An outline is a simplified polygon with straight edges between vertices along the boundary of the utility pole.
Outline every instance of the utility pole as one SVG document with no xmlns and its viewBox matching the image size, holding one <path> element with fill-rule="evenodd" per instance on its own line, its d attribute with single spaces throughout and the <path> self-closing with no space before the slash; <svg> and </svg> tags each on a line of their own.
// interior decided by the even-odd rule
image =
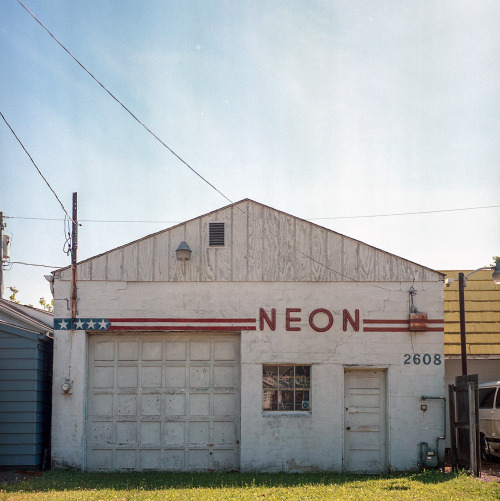
<svg viewBox="0 0 500 501">
<path fill-rule="evenodd" d="M 72 285 L 71 306 L 72 323 L 76 322 L 77 306 L 77 255 L 78 239 L 77 206 L 77 194 L 75 191 L 73 194 L 72 219 L 72 227 L 71 250 Z"/>
<path fill-rule="evenodd" d="M 3 212 L 0 212 L 0 299 L 3 299 L 4 287 L 4 276 L 3 272 L 4 256 L 4 252 L 3 231 L 4 227 L 3 218 Z"/>
</svg>

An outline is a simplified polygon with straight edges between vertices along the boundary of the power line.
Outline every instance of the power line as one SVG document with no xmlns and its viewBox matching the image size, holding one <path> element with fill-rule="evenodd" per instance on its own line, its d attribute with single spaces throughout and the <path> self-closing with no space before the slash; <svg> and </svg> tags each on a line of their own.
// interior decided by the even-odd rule
<svg viewBox="0 0 500 501">
<path fill-rule="evenodd" d="M 374 218 L 381 217 L 399 216 L 416 215 L 434 213 L 440 213 L 460 211 L 476 210 L 481 209 L 500 208 L 500 205 L 493 205 L 489 206 L 472 207 L 462 208 L 446 209 L 426 211 L 421 211 L 401 213 L 379 214 L 368 215 L 348 216 L 306 218 L 307 221 L 322 220 L 349 219 Z M 144 220 L 106 220 L 80 219 L 78 222 L 95 223 L 116 223 L 165 224 L 179 224 L 183 221 Z M 4 216 L 5 219 L 35 220 L 50 221 L 62 221 L 65 219 L 55 218 L 32 217 L 14 216 Z"/>
<path fill-rule="evenodd" d="M 63 267 L 57 266 L 46 265 L 29 263 L 24 262 L 10 261 L 9 264 L 12 265 L 17 264 L 29 266 L 42 267 L 54 269 L 58 269 Z"/>
<path fill-rule="evenodd" d="M 71 219 L 63 204 L 56 193 L 42 173 L 29 153 L 23 144 L 10 125 L 2 113 L 0 112 L 2 118 L 11 131 L 14 136 L 17 140 L 37 170 L 40 175 L 54 195 L 61 206 L 66 215 Z"/>
<path fill-rule="evenodd" d="M 133 118 L 137 122 L 162 145 L 196 175 L 218 193 L 232 205 L 234 205 L 245 215 L 261 226 L 265 230 L 276 237 L 278 240 L 308 259 L 333 272 L 349 280 L 389 291 L 389 289 L 364 282 L 354 279 L 318 261 L 312 257 L 298 249 L 292 244 L 288 242 L 268 228 L 260 221 L 248 214 L 217 188 L 198 172 L 186 161 L 171 148 L 148 127 L 123 103 L 111 92 L 105 87 L 103 83 L 86 68 L 50 31 L 20 0 L 16 0 L 32 17 L 59 45 L 95 82 Z"/>
<path fill-rule="evenodd" d="M 47 32 L 72 58 L 95 82 L 99 84 L 104 91 L 111 97 L 136 121 L 151 135 L 196 175 L 224 198 L 232 204 L 235 203 L 211 183 L 197 171 L 193 167 L 171 148 L 147 126 L 123 103 L 110 91 L 106 87 L 103 83 L 86 68 L 50 31 L 20 0 L 17 0 L 20 5 L 29 13 L 38 24 L 44 28 Z"/>
<path fill-rule="evenodd" d="M 322 217 L 314 218 L 308 218 L 307 220 L 311 221 L 316 220 L 322 220 L 349 219 L 368 218 L 385 217 L 398 216 L 415 215 L 422 214 L 439 213 L 461 211 L 495 208 L 499 208 L 500 205 L 493 205 L 489 206 L 471 207 L 463 208 L 445 209 L 439 210 L 421 211 L 400 213 L 380 214 L 369 215 L 349 216 Z"/>
</svg>

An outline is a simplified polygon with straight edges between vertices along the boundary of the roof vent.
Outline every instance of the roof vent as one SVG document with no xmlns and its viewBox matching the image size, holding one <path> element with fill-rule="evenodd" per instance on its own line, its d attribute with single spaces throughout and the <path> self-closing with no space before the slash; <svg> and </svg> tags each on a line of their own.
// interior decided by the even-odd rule
<svg viewBox="0 0 500 501">
<path fill-rule="evenodd" d="M 209 223 L 209 246 L 224 246 L 224 228 L 225 222 L 218 222 L 216 223 Z"/>
</svg>

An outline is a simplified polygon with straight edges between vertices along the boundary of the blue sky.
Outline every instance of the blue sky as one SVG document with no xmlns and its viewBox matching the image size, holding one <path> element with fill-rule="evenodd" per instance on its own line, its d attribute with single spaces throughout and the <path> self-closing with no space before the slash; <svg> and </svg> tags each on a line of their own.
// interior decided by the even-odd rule
<svg viewBox="0 0 500 501">
<path fill-rule="evenodd" d="M 277 1 L 161 1 L 25 0 L 26 5 L 78 59 L 174 150 L 234 202 L 247 197 L 306 219 L 422 211 L 500 204 L 500 65 L 500 3 L 496 1 Z M 226 200 L 206 185 L 138 125 L 57 44 L 15 0 L 3 0 L 0 24 L 0 109 L 69 211 L 73 190 L 79 193 L 79 219 L 184 221 L 228 204 Z M 434 269 L 476 268 L 491 262 L 491 256 L 500 254 L 500 212 L 499 208 L 435 214 L 362 219 L 313 219 L 319 224 Z M 63 218 L 62 209 L 4 123 L 0 121 L 0 210 L 8 217 L 6 230 L 12 237 L 11 260 L 65 267 L 70 260 L 62 251 L 65 238 L 63 222 L 15 219 L 19 217 Z M 170 226 L 166 224 L 87 223 L 80 228 L 79 259 L 84 259 Z M 50 297 L 44 269 L 14 264 L 5 275 L 5 285 L 18 287 L 21 302 L 35 304 L 40 296 Z"/>
</svg>

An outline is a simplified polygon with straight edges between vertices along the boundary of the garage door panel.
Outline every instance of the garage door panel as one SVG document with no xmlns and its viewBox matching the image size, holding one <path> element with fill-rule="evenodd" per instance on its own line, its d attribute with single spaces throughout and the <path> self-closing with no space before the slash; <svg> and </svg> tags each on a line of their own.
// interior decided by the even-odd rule
<svg viewBox="0 0 500 501">
<path fill-rule="evenodd" d="M 138 368 L 134 366 L 119 366 L 117 370 L 117 386 L 120 388 L 137 388 L 138 384 Z"/>
<path fill-rule="evenodd" d="M 239 336 L 223 334 L 174 334 L 89 335 L 89 375 L 87 434 L 87 468 L 97 470 L 239 470 Z"/>
<path fill-rule="evenodd" d="M 162 361 L 162 342 L 142 342 L 142 360 L 147 361 Z"/>
<path fill-rule="evenodd" d="M 236 440 L 235 437 L 235 429 L 234 422 L 228 421 L 230 422 L 221 421 L 223 422 L 214 422 L 214 445 L 234 445 Z"/>
<path fill-rule="evenodd" d="M 214 377 L 213 386 L 217 388 L 226 387 L 230 388 L 235 386 L 236 380 L 235 382 L 234 370 L 235 372 L 234 366 L 214 366 Z"/>
<path fill-rule="evenodd" d="M 114 361 L 114 355 L 115 343 L 111 341 L 103 342 L 96 342 L 95 351 L 95 361 Z"/>
<path fill-rule="evenodd" d="M 161 450 L 159 449 L 149 450 L 140 450 L 140 463 L 141 469 L 146 470 L 161 470 Z"/>
<path fill-rule="evenodd" d="M 143 366 L 141 369 L 141 388 L 160 388 L 162 385 L 162 366 Z"/>
<path fill-rule="evenodd" d="M 123 341 L 118 343 L 118 360 L 123 361 L 135 361 L 138 359 L 139 351 L 139 346 L 137 342 L 133 341 L 126 341 L 128 342 Z"/>
<path fill-rule="evenodd" d="M 189 414 L 192 416 L 201 416 L 210 414 L 210 394 L 198 394 L 190 393 Z"/>
<path fill-rule="evenodd" d="M 113 367 L 95 367 L 93 371 L 93 384 L 94 388 L 113 388 L 114 371 Z"/>
<path fill-rule="evenodd" d="M 165 449 L 165 469 L 175 471 L 179 471 L 187 469 L 185 461 L 185 449 L 179 450 Z"/>
<path fill-rule="evenodd" d="M 186 396 L 183 394 L 178 394 L 174 395 L 168 395 L 166 398 L 166 405 L 165 414 L 167 417 L 174 416 L 181 416 L 185 415 L 186 411 Z"/>
<path fill-rule="evenodd" d="M 165 445 L 170 446 L 180 446 L 184 447 L 185 441 L 185 423 L 183 420 L 178 422 L 166 422 L 164 426 L 164 441 Z"/>
<path fill-rule="evenodd" d="M 137 416 L 137 395 L 133 394 L 117 394 L 117 414 L 120 416 Z"/>
<path fill-rule="evenodd" d="M 116 441 L 118 445 L 131 445 L 137 443 L 137 423 L 134 421 L 131 422 L 127 421 L 120 421 L 116 423 Z"/>
<path fill-rule="evenodd" d="M 210 388 L 210 366 L 196 366 L 190 368 L 190 388 Z"/>
<path fill-rule="evenodd" d="M 215 342 L 215 352 L 214 357 L 216 361 L 235 361 L 235 343 L 232 341 L 227 342 L 225 341 L 223 342 Z"/>
<path fill-rule="evenodd" d="M 196 446 L 202 445 L 210 443 L 210 421 L 191 421 L 189 424 L 189 444 Z"/>
<path fill-rule="evenodd" d="M 161 444 L 161 421 L 142 421 L 140 424 L 140 445 L 156 445 Z"/>
<path fill-rule="evenodd" d="M 94 421 L 92 425 L 89 438 L 91 445 L 113 444 L 113 421 Z"/>
<path fill-rule="evenodd" d="M 185 366 L 175 366 L 171 367 L 165 367 L 166 379 L 166 387 L 175 388 L 184 388 L 186 385 L 186 370 Z"/>
<path fill-rule="evenodd" d="M 188 460 L 190 469 L 199 470 L 207 470 L 209 467 L 209 451 L 204 449 L 200 450 L 194 450 L 190 449 L 188 452 Z"/>
<path fill-rule="evenodd" d="M 214 401 L 214 405 L 213 412 L 214 416 L 227 416 L 234 415 L 236 403 L 236 396 L 232 393 L 218 393 L 213 395 Z"/>
<path fill-rule="evenodd" d="M 134 470 L 137 467 L 136 462 L 136 450 L 124 449 L 117 449 L 115 452 L 115 461 L 116 469 Z"/>
<path fill-rule="evenodd" d="M 141 405 L 141 414 L 144 416 L 161 416 L 161 394 L 142 394 Z"/>
<path fill-rule="evenodd" d="M 186 361 L 187 344 L 186 342 L 178 341 L 171 341 L 166 343 L 166 360 L 171 361 Z"/>
<path fill-rule="evenodd" d="M 98 394 L 94 396 L 93 400 L 91 400 L 92 404 L 92 408 L 90 410 L 91 414 L 99 416 L 113 416 L 113 394 Z"/>
<path fill-rule="evenodd" d="M 209 361 L 211 358 L 211 342 L 200 342 L 196 341 L 190 343 L 190 359 L 193 361 Z"/>
</svg>

